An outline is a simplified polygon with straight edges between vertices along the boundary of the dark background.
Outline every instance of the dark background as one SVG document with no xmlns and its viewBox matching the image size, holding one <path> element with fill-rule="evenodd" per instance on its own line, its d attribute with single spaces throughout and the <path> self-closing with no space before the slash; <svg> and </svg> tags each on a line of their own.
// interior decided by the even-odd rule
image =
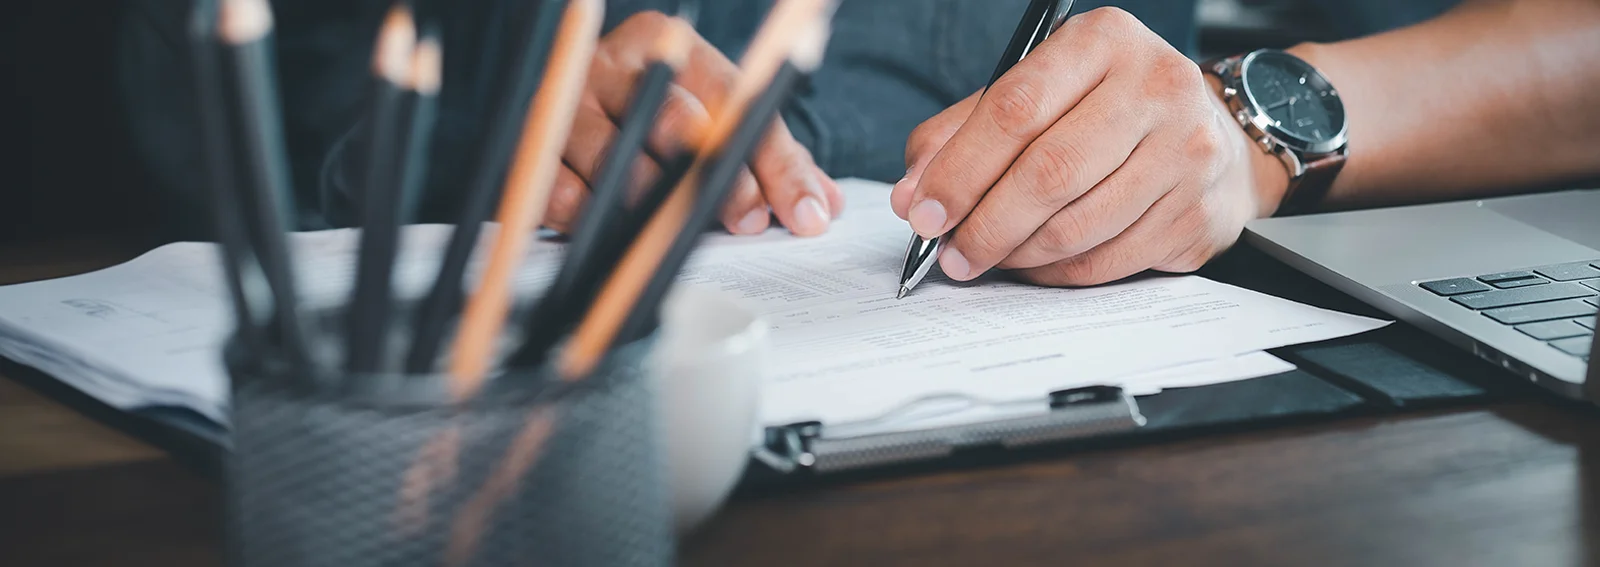
<svg viewBox="0 0 1600 567">
<path fill-rule="evenodd" d="M 112 45 L 121 11 L 116 1 L 62 2 L 47 0 L 28 0 L 18 9 L 8 10 L 3 25 L 7 46 L 0 58 L 12 84 L 3 94 L 5 143 L 0 190 L 0 243 L 74 236 L 116 235 L 136 240 L 153 237 L 154 212 L 131 152 L 115 91 Z"/>
</svg>

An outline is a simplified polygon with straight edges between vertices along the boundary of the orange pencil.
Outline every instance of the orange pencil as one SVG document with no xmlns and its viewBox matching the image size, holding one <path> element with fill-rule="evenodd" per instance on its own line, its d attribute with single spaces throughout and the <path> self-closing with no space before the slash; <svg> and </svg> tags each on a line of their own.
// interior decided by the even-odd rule
<svg viewBox="0 0 1600 567">
<path fill-rule="evenodd" d="M 713 110 L 713 122 L 704 137 L 696 159 L 680 182 L 630 247 L 615 271 L 602 287 L 597 299 L 560 356 L 558 369 L 565 380 L 577 380 L 590 373 L 612 346 L 627 319 L 684 225 L 696 200 L 703 170 L 708 160 L 720 153 L 723 145 L 739 123 L 751 101 L 766 87 L 783 63 L 789 59 L 800 43 L 817 40 L 815 33 L 819 20 L 831 16 L 831 0 L 780 0 L 774 7 L 741 60 L 739 77 L 721 107 Z"/>
<path fill-rule="evenodd" d="M 595 50 L 603 18 L 603 0 L 574 0 L 568 7 L 554 45 L 551 62 L 528 115 L 498 213 L 499 229 L 478 288 L 468 302 L 456 336 L 449 366 L 452 392 L 459 401 L 476 394 L 491 366 L 498 337 L 504 327 L 512 299 L 511 282 L 525 254 L 530 237 L 544 216 L 551 188 L 561 166 L 561 157 L 581 98 L 589 64 Z"/>
</svg>

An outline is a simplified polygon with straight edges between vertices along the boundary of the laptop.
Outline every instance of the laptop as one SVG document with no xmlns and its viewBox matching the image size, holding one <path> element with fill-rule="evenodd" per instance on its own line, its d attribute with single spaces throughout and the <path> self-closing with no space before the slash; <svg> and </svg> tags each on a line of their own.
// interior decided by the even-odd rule
<svg viewBox="0 0 1600 567">
<path fill-rule="evenodd" d="M 1270 255 L 1399 319 L 1440 337 L 1520 377 L 1566 397 L 1600 403 L 1600 363 L 1590 364 L 1596 346 L 1596 313 L 1600 308 L 1600 188 L 1456 202 L 1256 220 L 1246 227 L 1243 240 Z"/>
</svg>

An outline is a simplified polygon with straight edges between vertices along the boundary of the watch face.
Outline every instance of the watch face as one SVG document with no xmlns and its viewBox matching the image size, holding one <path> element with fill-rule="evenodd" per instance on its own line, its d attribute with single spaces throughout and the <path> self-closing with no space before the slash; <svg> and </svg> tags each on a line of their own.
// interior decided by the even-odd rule
<svg viewBox="0 0 1600 567">
<path fill-rule="evenodd" d="M 1258 116 L 1257 123 L 1287 144 L 1301 150 L 1329 151 L 1342 144 L 1345 126 L 1344 108 L 1337 92 L 1319 72 L 1303 61 L 1286 53 L 1268 50 L 1255 53 L 1245 63 L 1241 73 L 1245 91 Z"/>
</svg>

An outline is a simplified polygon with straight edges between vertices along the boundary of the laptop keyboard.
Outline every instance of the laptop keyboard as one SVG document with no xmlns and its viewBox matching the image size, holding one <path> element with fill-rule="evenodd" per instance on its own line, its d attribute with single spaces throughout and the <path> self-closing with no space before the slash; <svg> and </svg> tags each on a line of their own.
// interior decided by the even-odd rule
<svg viewBox="0 0 1600 567">
<path fill-rule="evenodd" d="M 1419 286 L 1464 308 L 1473 310 L 1498 323 L 1509 326 L 1562 352 L 1588 361 L 1596 325 L 1596 313 L 1600 306 L 1600 260 L 1488 274 L 1467 278 L 1453 278 L 1422 282 Z"/>
</svg>

